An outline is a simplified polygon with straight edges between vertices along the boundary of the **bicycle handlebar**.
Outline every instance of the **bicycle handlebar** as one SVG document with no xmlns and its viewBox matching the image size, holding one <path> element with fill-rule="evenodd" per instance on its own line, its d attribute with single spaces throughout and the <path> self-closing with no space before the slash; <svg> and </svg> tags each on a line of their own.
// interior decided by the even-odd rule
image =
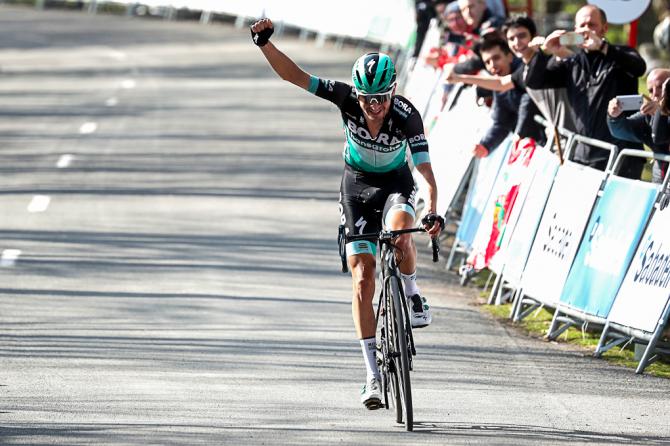
<svg viewBox="0 0 670 446">
<path fill-rule="evenodd" d="M 410 233 L 421 232 L 427 232 L 423 227 L 394 230 L 383 230 L 377 233 L 372 233 L 353 235 L 345 235 L 345 242 L 364 240 L 368 240 L 372 238 L 376 240 L 385 241 L 391 240 L 401 235 Z M 431 238 L 432 256 L 433 262 L 438 262 L 439 258 L 439 244 L 437 238 Z"/>
</svg>

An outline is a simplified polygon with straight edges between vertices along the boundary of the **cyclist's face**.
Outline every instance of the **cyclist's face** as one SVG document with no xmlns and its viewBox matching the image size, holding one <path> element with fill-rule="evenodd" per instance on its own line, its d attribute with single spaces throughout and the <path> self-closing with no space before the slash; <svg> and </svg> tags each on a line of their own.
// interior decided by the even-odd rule
<svg viewBox="0 0 670 446">
<path fill-rule="evenodd" d="M 366 118 L 371 121 L 379 121 L 384 119 L 390 109 L 393 98 L 392 99 L 392 95 L 388 99 L 380 101 L 376 99 L 370 100 L 362 96 L 359 96 L 358 101 L 360 106 L 363 111 Z M 394 87 L 393 94 L 395 91 Z"/>
</svg>

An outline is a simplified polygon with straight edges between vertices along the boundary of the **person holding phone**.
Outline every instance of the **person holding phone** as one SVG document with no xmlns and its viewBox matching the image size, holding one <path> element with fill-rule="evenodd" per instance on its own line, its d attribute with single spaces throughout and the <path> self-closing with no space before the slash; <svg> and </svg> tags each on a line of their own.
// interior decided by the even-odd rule
<svg viewBox="0 0 670 446">
<path fill-rule="evenodd" d="M 610 131 L 613 136 L 622 140 L 645 144 L 657 153 L 668 154 L 668 142 L 658 141 L 655 136 L 660 132 L 654 131 L 654 122 L 661 120 L 661 102 L 663 98 L 663 86 L 670 77 L 670 69 L 654 69 L 648 74 L 646 83 L 651 97 L 638 96 L 642 99 L 642 104 L 634 109 L 625 106 L 624 98 L 620 96 L 612 98 L 608 105 L 608 111 L 607 124 Z M 667 163 L 655 162 L 652 171 L 652 182 L 661 183 L 667 168 Z M 628 102 L 635 104 L 632 100 Z"/>
<path fill-rule="evenodd" d="M 583 42 L 575 47 L 579 49 L 574 56 L 556 61 L 553 56 L 566 47 L 561 42 L 561 36 L 568 34 L 567 30 L 557 30 L 547 36 L 541 48 L 529 63 L 526 79 L 526 86 L 533 89 L 554 88 L 566 88 L 568 100 L 572 109 L 577 133 L 623 147 L 641 149 L 643 145 L 625 141 L 612 135 L 607 125 L 608 105 L 610 99 L 619 95 L 630 95 L 638 93 L 638 79 L 646 72 L 646 63 L 636 50 L 627 46 L 610 44 L 605 38 L 608 27 L 606 13 L 595 5 L 585 5 L 576 12 L 574 32 L 583 36 Z M 574 161 L 602 170 L 607 166 L 609 152 L 580 143 L 575 150 Z M 629 158 L 625 162 L 621 172 L 623 176 L 636 179 L 640 177 L 644 163 L 643 159 Z"/>
</svg>

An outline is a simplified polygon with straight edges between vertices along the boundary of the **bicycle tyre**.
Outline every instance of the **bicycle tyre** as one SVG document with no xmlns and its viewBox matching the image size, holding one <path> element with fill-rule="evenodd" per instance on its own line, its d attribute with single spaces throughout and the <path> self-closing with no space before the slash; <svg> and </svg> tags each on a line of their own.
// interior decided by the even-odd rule
<svg viewBox="0 0 670 446">
<path fill-rule="evenodd" d="M 393 402 L 393 406 L 396 413 L 396 423 L 403 423 L 402 399 L 401 392 L 399 387 L 398 370 L 396 358 L 399 353 L 397 348 L 398 344 L 396 339 L 397 335 L 395 315 L 395 310 L 393 306 L 393 302 L 388 279 L 385 283 L 385 292 L 384 296 L 386 308 L 384 323 L 386 328 L 386 350 L 388 382 L 390 385 L 391 395 Z"/>
<path fill-rule="evenodd" d="M 382 318 L 379 339 L 379 348 L 377 352 L 377 362 L 380 372 L 382 380 L 382 388 L 383 404 L 385 409 L 389 409 L 389 387 L 390 379 L 389 360 L 390 356 L 389 351 L 389 342 L 388 335 L 389 331 L 388 324 L 388 313 L 386 304 L 382 301 L 378 309 L 377 321 L 379 326 L 379 319 L 380 313 Z"/>
<path fill-rule="evenodd" d="M 395 321 L 394 327 L 396 336 L 394 336 L 398 354 L 394 358 L 401 396 L 401 401 L 405 415 L 405 426 L 407 431 L 413 431 L 413 409 L 410 377 L 409 354 L 407 336 L 405 325 L 406 320 L 403 309 L 404 304 L 401 300 L 401 293 L 398 278 L 392 275 L 389 279 L 393 310 Z"/>
</svg>

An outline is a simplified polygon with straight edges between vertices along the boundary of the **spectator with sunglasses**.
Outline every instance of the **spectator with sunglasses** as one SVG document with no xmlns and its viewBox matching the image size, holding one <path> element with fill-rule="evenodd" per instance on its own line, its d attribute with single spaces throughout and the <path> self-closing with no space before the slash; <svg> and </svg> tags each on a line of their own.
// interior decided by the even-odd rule
<svg viewBox="0 0 670 446">
<path fill-rule="evenodd" d="M 431 217 L 436 221 L 433 225 L 423 224 L 431 237 L 438 237 L 444 221 L 436 214 L 437 189 L 431 165 L 421 116 L 410 102 L 402 96 L 396 95 L 396 70 L 388 54 L 370 53 L 361 56 L 355 63 L 352 70 L 353 86 L 346 83 L 319 78 L 306 73 L 268 40 L 273 32 L 272 22 L 267 18 L 254 23 L 251 27 L 252 38 L 276 73 L 283 79 L 335 104 L 340 110 L 346 137 L 343 154 L 345 165 L 340 192 L 341 221 L 347 234 L 365 234 L 378 232 L 382 226 L 392 230 L 409 228 L 414 225 L 416 188 L 408 163 L 408 151 L 416 169 L 425 178 L 429 192 L 426 205 L 428 213 L 424 221 Z M 352 315 L 366 365 L 367 378 L 361 394 L 361 401 L 369 410 L 382 407 L 380 383 L 376 359 L 376 326 L 373 302 L 375 283 L 376 244 L 372 240 L 347 243 L 346 250 L 353 281 Z M 399 266 L 406 295 L 411 312 L 412 327 L 425 327 L 432 322 L 431 312 L 416 282 L 416 248 L 410 234 L 398 238 L 396 244 L 403 254 Z"/>
</svg>

